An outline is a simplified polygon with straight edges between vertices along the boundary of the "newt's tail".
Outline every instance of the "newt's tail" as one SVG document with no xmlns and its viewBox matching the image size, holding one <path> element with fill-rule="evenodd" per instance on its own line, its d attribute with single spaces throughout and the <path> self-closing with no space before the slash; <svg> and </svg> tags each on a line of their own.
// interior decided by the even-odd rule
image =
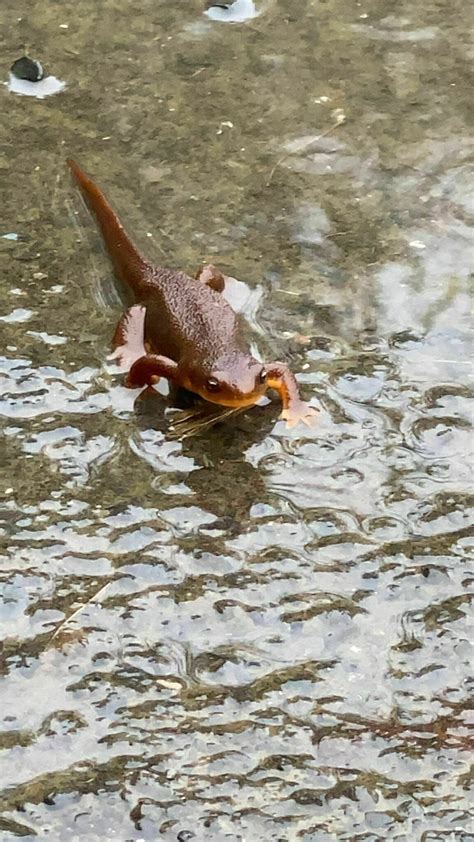
<svg viewBox="0 0 474 842">
<path fill-rule="evenodd" d="M 151 273 L 151 267 L 141 256 L 133 244 L 102 192 L 82 170 L 74 160 L 67 159 L 68 165 L 87 203 L 97 220 L 108 252 L 113 264 L 117 277 L 139 297 L 141 292 L 143 292 Z"/>
</svg>

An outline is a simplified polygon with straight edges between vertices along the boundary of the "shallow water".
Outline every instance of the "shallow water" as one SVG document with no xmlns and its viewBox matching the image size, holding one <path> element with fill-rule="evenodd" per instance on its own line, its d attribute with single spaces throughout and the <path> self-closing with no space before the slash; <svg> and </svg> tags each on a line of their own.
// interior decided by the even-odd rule
<svg viewBox="0 0 474 842">
<path fill-rule="evenodd" d="M 82 0 L 46 5 L 4 0 L 4 76 L 25 45 L 67 88 L 41 101 L 0 88 L 3 192 L 1 229 L 2 527 L 0 837 L 105 840 L 386 840 L 473 840 L 469 814 L 469 589 L 472 571 L 470 269 L 473 212 L 466 4 L 426 2 L 244 2 L 207 14 L 204 2 Z M 140 245 L 158 261 L 192 270 L 208 259 L 244 283 L 238 299 L 264 355 L 289 359 L 308 398 L 322 409 L 315 429 L 285 430 L 275 404 L 256 408 L 181 442 L 171 436 L 163 396 L 136 402 L 106 359 L 121 301 L 97 234 L 66 174 L 65 155 L 72 154 L 98 179 Z"/>
</svg>

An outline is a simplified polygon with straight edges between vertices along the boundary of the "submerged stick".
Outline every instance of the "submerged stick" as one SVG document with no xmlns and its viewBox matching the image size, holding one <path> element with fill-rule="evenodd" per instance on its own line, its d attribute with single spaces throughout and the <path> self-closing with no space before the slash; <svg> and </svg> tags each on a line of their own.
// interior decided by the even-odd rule
<svg viewBox="0 0 474 842">
<path fill-rule="evenodd" d="M 341 112 L 337 117 L 336 121 L 318 136 L 310 141 L 298 151 L 301 152 L 308 151 L 312 145 L 318 142 L 323 138 L 327 136 L 346 121 L 346 116 Z M 270 172 L 266 187 L 270 186 L 273 176 L 277 169 L 289 156 L 293 154 L 290 150 L 277 161 Z"/>
<path fill-rule="evenodd" d="M 83 603 L 60 623 L 51 636 L 50 641 L 51 642 L 56 638 L 65 627 L 67 627 L 71 620 L 75 618 L 88 606 L 92 604 L 97 604 L 97 599 L 109 586 L 111 583 L 110 581 L 103 585 L 84 603 Z"/>
</svg>

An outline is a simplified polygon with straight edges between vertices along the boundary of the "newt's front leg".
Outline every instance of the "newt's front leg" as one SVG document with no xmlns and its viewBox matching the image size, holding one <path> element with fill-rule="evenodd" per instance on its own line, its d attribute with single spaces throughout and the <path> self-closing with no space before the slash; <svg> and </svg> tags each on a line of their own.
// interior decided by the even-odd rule
<svg viewBox="0 0 474 842">
<path fill-rule="evenodd" d="M 315 416 L 320 411 L 301 400 L 296 379 L 291 371 L 285 363 L 276 362 L 266 366 L 268 387 L 276 390 L 279 394 L 282 401 L 283 409 L 280 417 L 287 421 L 288 428 L 294 426 L 300 421 L 302 421 L 309 426 L 313 424 Z"/>
<path fill-rule="evenodd" d="M 178 374 L 178 366 L 176 362 L 164 356 L 155 354 L 146 354 L 134 362 L 125 381 L 125 386 L 129 388 L 138 388 L 144 386 L 150 386 L 158 382 L 161 376 L 179 385 L 177 376 Z"/>
</svg>

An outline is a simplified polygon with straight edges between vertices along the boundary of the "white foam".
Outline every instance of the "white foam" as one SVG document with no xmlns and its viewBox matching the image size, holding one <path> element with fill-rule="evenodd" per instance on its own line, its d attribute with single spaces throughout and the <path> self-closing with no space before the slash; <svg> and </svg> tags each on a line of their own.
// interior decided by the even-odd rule
<svg viewBox="0 0 474 842">
<path fill-rule="evenodd" d="M 244 22 L 259 16 L 260 12 L 257 9 L 253 0 L 235 0 L 235 2 L 229 4 L 227 8 L 216 6 L 212 6 L 205 11 L 206 16 L 215 21 L 237 23 Z"/>
<path fill-rule="evenodd" d="M 65 89 L 67 83 L 54 76 L 48 76 L 37 82 L 34 82 L 17 78 L 14 74 L 10 73 L 8 82 L 4 83 L 10 92 L 26 96 L 33 96 L 37 98 L 42 99 L 46 97 L 60 92 Z"/>
</svg>

